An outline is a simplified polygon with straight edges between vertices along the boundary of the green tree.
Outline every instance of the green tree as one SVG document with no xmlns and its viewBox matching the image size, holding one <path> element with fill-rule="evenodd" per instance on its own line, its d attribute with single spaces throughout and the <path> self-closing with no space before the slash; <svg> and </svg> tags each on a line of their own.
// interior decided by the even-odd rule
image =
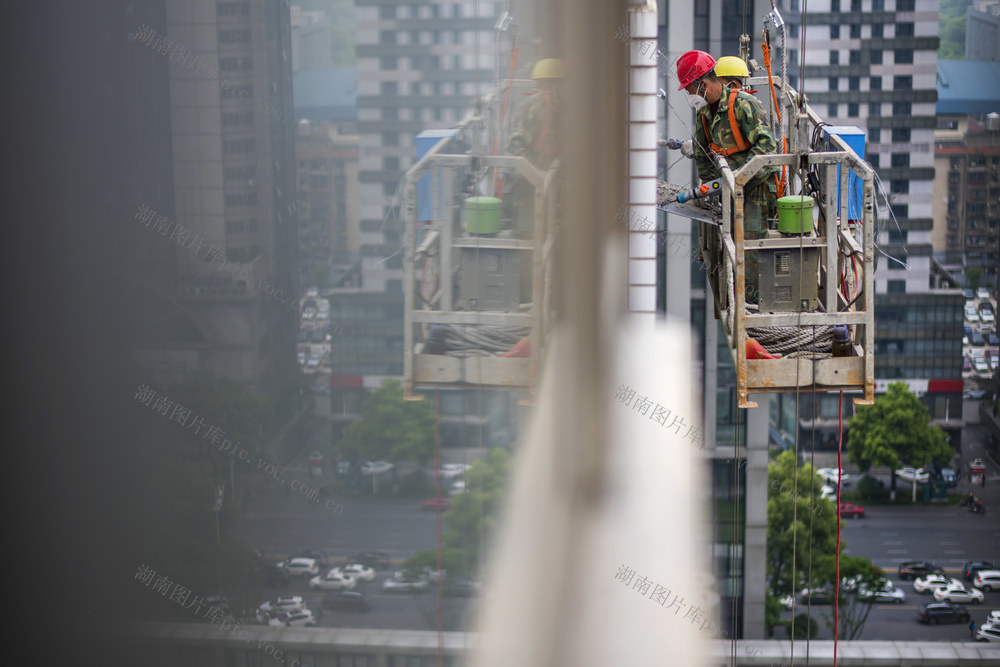
<svg viewBox="0 0 1000 667">
<path fill-rule="evenodd" d="M 970 267 L 966 272 L 967 285 L 969 289 L 975 290 L 980 286 L 982 277 L 982 269 L 979 267 Z"/>
<path fill-rule="evenodd" d="M 965 59 L 965 43 L 966 9 L 970 4 L 970 0 L 941 0 L 939 8 L 939 36 L 940 40 L 938 55 L 939 59 Z"/>
<path fill-rule="evenodd" d="M 834 552 L 836 543 L 836 518 L 832 502 L 821 498 L 822 481 L 809 464 L 796 467 L 796 456 L 792 450 L 786 450 L 768 465 L 769 493 L 767 507 L 768 516 L 767 533 L 767 575 L 771 592 L 778 597 L 793 593 L 798 587 L 797 583 L 804 582 L 809 569 L 810 554 L 816 555 Z M 793 555 L 795 574 L 793 578 Z"/>
<path fill-rule="evenodd" d="M 873 466 L 888 466 L 891 472 L 891 499 L 895 499 L 896 478 L 895 471 L 900 464 L 915 467 L 923 467 L 932 461 L 949 462 L 954 453 L 943 431 L 935 425 L 930 424 L 928 410 L 902 381 L 890 385 L 887 393 L 877 398 L 872 406 L 859 406 L 848 422 L 849 434 L 847 448 L 850 459 L 865 473 Z"/>
<path fill-rule="evenodd" d="M 369 397 L 361 410 L 361 419 L 351 424 L 345 431 L 342 447 L 347 454 L 358 454 L 370 460 L 383 460 L 391 462 L 412 461 L 423 464 L 434 454 L 434 417 L 429 401 L 405 401 L 400 383 L 394 380 L 385 380 L 380 388 Z"/>
</svg>

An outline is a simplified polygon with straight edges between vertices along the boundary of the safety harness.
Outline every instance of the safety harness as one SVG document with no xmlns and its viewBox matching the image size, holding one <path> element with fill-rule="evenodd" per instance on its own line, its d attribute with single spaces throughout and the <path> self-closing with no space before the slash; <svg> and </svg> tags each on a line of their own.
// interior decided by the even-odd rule
<svg viewBox="0 0 1000 667">
<path fill-rule="evenodd" d="M 722 156 L 727 157 L 734 153 L 742 152 L 750 148 L 750 144 L 746 140 L 735 118 L 734 102 L 740 90 L 731 90 L 728 99 L 728 115 L 730 126 L 736 145 L 732 147 L 725 149 L 712 142 L 712 135 L 709 129 L 705 115 L 701 115 L 701 119 L 706 136 L 710 142 L 710 148 L 713 152 Z"/>
</svg>

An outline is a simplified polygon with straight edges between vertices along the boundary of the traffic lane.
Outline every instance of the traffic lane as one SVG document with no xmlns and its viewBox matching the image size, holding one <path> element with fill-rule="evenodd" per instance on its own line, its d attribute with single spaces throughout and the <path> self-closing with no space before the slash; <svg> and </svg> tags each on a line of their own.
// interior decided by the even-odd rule
<svg viewBox="0 0 1000 667">
<path fill-rule="evenodd" d="M 900 563 L 910 560 L 928 560 L 944 568 L 950 574 L 958 574 L 966 560 L 996 560 L 1000 554 L 1000 526 L 986 520 L 988 516 L 970 514 L 963 507 L 949 506 L 918 508 L 877 507 L 866 507 L 866 518 L 842 522 L 842 536 L 847 545 L 846 554 L 868 558 L 894 576 Z"/>
</svg>

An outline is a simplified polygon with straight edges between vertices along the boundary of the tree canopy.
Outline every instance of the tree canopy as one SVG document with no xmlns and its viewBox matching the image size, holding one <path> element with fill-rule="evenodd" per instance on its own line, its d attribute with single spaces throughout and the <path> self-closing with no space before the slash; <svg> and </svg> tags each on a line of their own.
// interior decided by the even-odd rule
<svg viewBox="0 0 1000 667">
<path fill-rule="evenodd" d="M 347 428 L 341 446 L 347 453 L 357 453 L 371 461 L 382 460 L 392 462 L 411 461 L 423 464 L 434 454 L 434 416 L 429 401 L 404 401 L 401 383 L 395 380 L 385 380 L 380 388 L 372 394 L 362 408 L 360 420 L 353 423 Z"/>
<path fill-rule="evenodd" d="M 953 457 L 954 451 L 947 442 L 945 434 L 938 426 L 930 424 L 929 411 L 907 387 L 904 382 L 890 384 L 887 394 L 876 398 L 872 406 L 860 406 L 848 422 L 849 431 L 847 449 L 849 457 L 865 473 L 873 466 L 887 466 L 892 472 L 892 488 L 895 489 L 895 470 L 901 464 L 916 467 L 922 467 L 933 461 L 945 463 Z"/>
</svg>

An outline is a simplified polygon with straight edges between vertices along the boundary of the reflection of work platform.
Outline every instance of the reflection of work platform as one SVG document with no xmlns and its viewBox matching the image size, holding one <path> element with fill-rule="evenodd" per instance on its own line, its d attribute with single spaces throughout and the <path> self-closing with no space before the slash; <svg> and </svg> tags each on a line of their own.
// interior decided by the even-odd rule
<svg viewBox="0 0 1000 667">
<path fill-rule="evenodd" d="M 874 228 L 874 172 L 862 158 L 864 136 L 858 129 L 829 127 L 788 87 L 780 98 L 785 102 L 781 115 L 789 146 L 787 154 L 756 156 L 735 172 L 722 156 L 715 157 L 722 175 L 719 195 L 686 202 L 676 200 L 685 188 L 660 182 L 658 197 L 660 210 L 700 221 L 700 250 L 714 295 L 716 316 L 721 320 L 736 367 L 740 407 L 757 407 L 748 397 L 752 393 L 828 390 L 862 390 L 865 397 L 855 402 L 871 403 L 874 390 L 874 283 L 873 278 Z M 752 177 L 767 166 L 785 167 L 789 173 L 787 191 L 799 194 L 779 200 L 779 219 L 770 223 L 760 239 L 744 239 L 744 189 Z M 760 280 L 753 295 L 758 304 L 748 304 L 745 289 L 747 260 L 752 253 L 756 254 Z M 846 324 L 846 338 L 834 343 L 834 334 L 843 332 Z M 750 79 L 748 83 L 767 85 L 766 79 Z M 768 354 L 755 354 L 758 342 Z"/>
<path fill-rule="evenodd" d="M 416 388 L 473 386 L 500 389 L 532 389 L 537 381 L 547 323 L 544 317 L 548 296 L 545 266 L 551 251 L 558 161 L 549 171 L 539 171 L 526 158 L 492 154 L 497 130 L 493 101 L 502 97 L 491 94 L 454 129 L 431 137 L 426 151 L 406 174 L 404 262 L 404 392 L 410 397 Z M 529 185 L 518 192 L 526 201 L 512 202 L 481 194 L 492 185 L 502 195 L 502 188 L 496 188 L 498 173 L 505 173 Z"/>
</svg>

